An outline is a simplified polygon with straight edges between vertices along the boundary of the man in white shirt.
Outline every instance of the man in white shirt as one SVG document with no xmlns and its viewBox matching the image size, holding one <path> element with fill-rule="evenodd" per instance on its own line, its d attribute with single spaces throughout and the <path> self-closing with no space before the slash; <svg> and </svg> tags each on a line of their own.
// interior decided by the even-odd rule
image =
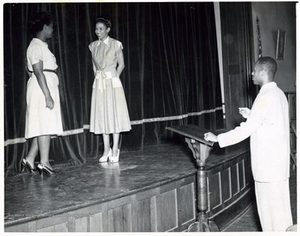
<svg viewBox="0 0 300 236">
<path fill-rule="evenodd" d="M 228 132 L 216 136 L 210 132 L 204 135 L 205 140 L 209 141 L 218 142 L 221 148 L 238 143 L 250 137 L 251 159 L 252 172 L 255 184 L 255 190 L 257 206 L 261 224 L 263 231 L 285 231 L 288 227 L 292 225 L 292 219 L 290 203 L 289 181 L 290 173 L 290 136 L 288 104 L 285 94 L 277 86 L 274 79 L 277 69 L 277 63 L 272 57 L 261 57 L 256 63 L 252 73 L 254 84 L 259 85 L 261 88 L 253 104 L 251 111 L 247 108 L 240 108 L 240 114 L 247 119 L 234 129 Z"/>
</svg>

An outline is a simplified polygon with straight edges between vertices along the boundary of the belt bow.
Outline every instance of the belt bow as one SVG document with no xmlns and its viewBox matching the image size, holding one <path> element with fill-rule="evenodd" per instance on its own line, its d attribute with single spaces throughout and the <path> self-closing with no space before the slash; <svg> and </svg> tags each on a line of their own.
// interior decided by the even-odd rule
<svg viewBox="0 0 300 236">
<path fill-rule="evenodd" d="M 105 83 L 106 73 L 102 70 L 97 70 L 96 73 L 95 81 L 98 80 L 98 89 L 100 89 L 101 93 L 106 89 Z M 92 87 L 95 87 L 95 83 L 94 86 Z"/>
</svg>

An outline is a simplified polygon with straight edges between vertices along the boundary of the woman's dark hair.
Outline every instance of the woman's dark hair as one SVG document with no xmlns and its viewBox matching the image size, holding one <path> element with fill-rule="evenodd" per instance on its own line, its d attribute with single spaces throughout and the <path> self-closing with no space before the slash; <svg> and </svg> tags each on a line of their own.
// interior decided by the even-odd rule
<svg viewBox="0 0 300 236">
<path fill-rule="evenodd" d="M 48 12 L 47 12 L 41 11 L 43 12 L 39 12 L 32 17 L 29 22 L 29 30 L 32 34 L 36 35 L 35 34 L 43 30 L 44 25 L 49 25 L 53 22 L 51 16 L 52 15 Z"/>
<path fill-rule="evenodd" d="M 106 19 L 102 17 L 100 17 L 95 20 L 95 25 L 98 23 L 103 23 L 107 28 L 111 28 L 111 21 Z"/>
</svg>

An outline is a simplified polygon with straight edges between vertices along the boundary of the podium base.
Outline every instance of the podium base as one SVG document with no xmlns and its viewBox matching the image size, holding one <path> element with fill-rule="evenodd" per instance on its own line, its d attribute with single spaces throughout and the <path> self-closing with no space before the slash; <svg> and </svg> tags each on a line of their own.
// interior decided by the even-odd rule
<svg viewBox="0 0 300 236">
<path fill-rule="evenodd" d="M 190 232 L 220 232 L 218 227 L 213 221 L 209 221 L 207 222 L 195 222 L 193 223 L 189 226 L 187 231 Z"/>
</svg>

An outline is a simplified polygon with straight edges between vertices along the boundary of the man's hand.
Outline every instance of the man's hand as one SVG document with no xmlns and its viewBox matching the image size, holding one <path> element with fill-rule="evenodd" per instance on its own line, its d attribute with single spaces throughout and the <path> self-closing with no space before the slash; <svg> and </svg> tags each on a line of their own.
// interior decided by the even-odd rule
<svg viewBox="0 0 300 236">
<path fill-rule="evenodd" d="M 239 108 L 239 112 L 243 117 L 247 119 L 250 115 L 251 111 L 250 109 L 246 107 L 241 107 L 243 108 Z"/>
<path fill-rule="evenodd" d="M 206 141 L 217 142 L 218 142 L 217 136 L 214 134 L 210 132 L 204 134 L 204 138 Z"/>
</svg>

